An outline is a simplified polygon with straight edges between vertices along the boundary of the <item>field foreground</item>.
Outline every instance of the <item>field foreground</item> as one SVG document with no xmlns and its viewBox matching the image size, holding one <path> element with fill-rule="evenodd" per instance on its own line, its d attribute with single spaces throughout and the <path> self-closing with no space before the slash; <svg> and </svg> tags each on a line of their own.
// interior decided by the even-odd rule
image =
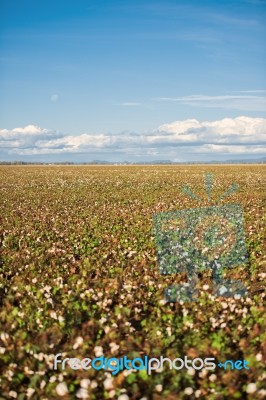
<svg viewBox="0 0 266 400">
<path fill-rule="evenodd" d="M 0 246 L 0 399 L 76 399 L 182 399 L 262 399 L 266 397 L 265 378 L 266 340 L 265 306 L 266 250 L 265 228 L 266 224 L 266 165 L 198 166 L 0 166 Z M 220 204 L 240 204 L 244 212 L 245 239 L 248 251 L 248 264 L 229 269 L 228 276 L 242 281 L 248 289 L 248 296 L 239 298 L 217 297 L 213 295 L 211 270 L 200 272 L 198 287 L 198 302 L 164 302 L 164 291 L 169 285 L 187 278 L 177 274 L 164 276 L 159 273 L 152 219 L 153 215 L 161 212 L 204 207 L 213 204 L 234 183 L 239 184 L 239 190 L 221 200 Z M 149 376 L 145 371 L 122 371 L 113 376 L 110 371 L 53 369 L 53 358 L 58 352 L 70 357 L 85 358 L 103 354 L 107 357 L 138 356 L 180 358 L 213 357 L 222 362 L 226 360 L 247 360 L 250 369 L 232 370 L 198 371 L 194 369 L 170 370 L 167 366 Z M 210 203 L 205 190 L 204 172 L 214 173 L 214 184 Z M 189 186 L 195 194 L 203 199 L 201 203 L 181 192 L 184 185 Z"/>
</svg>

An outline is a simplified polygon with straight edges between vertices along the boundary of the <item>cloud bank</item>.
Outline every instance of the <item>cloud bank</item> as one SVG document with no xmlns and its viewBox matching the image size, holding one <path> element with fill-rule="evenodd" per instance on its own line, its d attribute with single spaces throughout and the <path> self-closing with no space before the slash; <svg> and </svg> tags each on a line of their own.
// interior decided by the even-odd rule
<svg viewBox="0 0 266 400">
<path fill-rule="evenodd" d="M 241 116 L 236 118 L 226 118 L 214 121 L 205 121 L 201 122 L 196 119 L 181 120 L 162 125 L 150 132 L 144 133 L 125 132 L 120 134 L 86 133 L 75 135 L 70 135 L 42 128 L 35 125 L 30 125 L 10 130 L 6 129 L 0 129 L 0 159 L 7 157 L 17 159 L 21 156 L 56 155 L 71 155 L 84 154 L 89 154 L 99 157 L 103 157 L 108 160 L 108 155 L 117 156 L 129 160 L 135 157 L 140 157 L 144 160 L 151 157 L 171 159 L 178 162 L 181 153 L 184 160 L 186 154 L 207 155 L 244 154 L 266 156 L 266 119 Z"/>
</svg>

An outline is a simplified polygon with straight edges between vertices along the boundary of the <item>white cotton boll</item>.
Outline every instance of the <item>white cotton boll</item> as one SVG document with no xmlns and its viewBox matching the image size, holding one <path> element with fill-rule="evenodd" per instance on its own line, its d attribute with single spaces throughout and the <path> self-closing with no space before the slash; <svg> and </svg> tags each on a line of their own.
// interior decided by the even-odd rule
<svg viewBox="0 0 266 400">
<path fill-rule="evenodd" d="M 68 389 L 66 383 L 63 382 L 59 383 L 56 387 L 56 393 L 60 396 L 64 396 L 68 393 Z"/>
<path fill-rule="evenodd" d="M 28 388 L 26 394 L 27 398 L 31 398 L 32 394 L 33 395 L 35 391 L 36 390 L 32 388 Z"/>
<path fill-rule="evenodd" d="M 73 349 L 77 349 L 79 346 L 83 344 L 83 339 L 80 335 L 79 337 L 77 337 L 73 346 Z"/>
<path fill-rule="evenodd" d="M 172 334 L 171 327 L 167 327 L 166 330 L 168 334 L 168 336 L 172 336 L 170 335 Z"/>
<path fill-rule="evenodd" d="M 119 396 L 117 400 L 129 400 L 129 399 L 128 395 L 124 394 L 123 394 Z"/>
<path fill-rule="evenodd" d="M 82 388 L 81 388 L 77 391 L 76 396 L 77 398 L 84 399 L 88 399 L 89 397 L 87 390 L 88 389 Z"/>
<path fill-rule="evenodd" d="M 50 315 L 52 317 L 50 318 L 57 319 L 57 315 L 56 312 L 52 311 Z"/>
<path fill-rule="evenodd" d="M 6 341 L 9 337 L 9 335 L 7 333 L 3 332 L 2 332 L 0 336 L 0 337 L 3 342 L 7 342 Z"/>
<path fill-rule="evenodd" d="M 199 389 L 195 391 L 195 397 L 198 398 L 199 398 L 201 394 L 201 390 Z"/>
<path fill-rule="evenodd" d="M 87 389 L 89 387 L 90 381 L 89 379 L 82 379 L 80 382 L 80 386 L 85 389 Z"/>
<path fill-rule="evenodd" d="M 246 391 L 248 394 L 252 394 L 256 392 L 257 388 L 256 384 L 254 383 L 249 383 L 247 386 Z"/>
<path fill-rule="evenodd" d="M 113 378 L 107 378 L 104 382 L 104 386 L 106 390 L 114 389 L 113 388 Z"/>
<path fill-rule="evenodd" d="M 213 382 L 217 379 L 217 376 L 215 374 L 211 374 L 209 378 L 210 381 Z"/>
<path fill-rule="evenodd" d="M 219 289 L 220 296 L 221 295 L 222 295 L 227 292 L 227 288 L 225 286 L 221 286 Z"/>
<path fill-rule="evenodd" d="M 208 370 L 207 370 L 204 368 L 199 372 L 199 376 L 202 378 L 206 377 L 207 373 L 208 375 Z"/>
<path fill-rule="evenodd" d="M 188 315 L 188 310 L 184 308 L 182 311 L 183 315 L 186 316 Z"/>
<path fill-rule="evenodd" d="M 40 384 L 40 389 L 42 390 L 46 385 L 46 381 L 44 380 L 42 380 Z"/>
<path fill-rule="evenodd" d="M 100 346 L 95 346 L 94 351 L 94 352 L 97 358 L 98 357 L 99 357 L 103 355 L 103 348 Z"/>
<path fill-rule="evenodd" d="M 186 389 L 185 387 L 184 394 L 188 395 L 192 395 L 193 391 L 194 390 L 190 387 L 187 387 Z"/>
<path fill-rule="evenodd" d="M 117 353 L 115 352 L 119 349 L 119 345 L 117 345 L 117 344 L 112 342 L 112 343 L 109 344 L 109 345 L 111 349 L 111 354 Z"/>
<path fill-rule="evenodd" d="M 195 369 L 193 368 L 188 368 L 188 369 L 187 373 L 191 376 L 194 376 L 195 374 Z"/>
</svg>

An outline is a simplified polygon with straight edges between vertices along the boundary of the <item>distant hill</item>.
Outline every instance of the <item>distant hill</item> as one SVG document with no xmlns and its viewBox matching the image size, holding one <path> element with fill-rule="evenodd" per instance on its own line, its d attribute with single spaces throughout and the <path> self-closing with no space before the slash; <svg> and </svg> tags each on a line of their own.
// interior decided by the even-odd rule
<svg viewBox="0 0 266 400">
<path fill-rule="evenodd" d="M 204 161 L 190 161 L 176 162 L 169 160 L 138 161 L 140 162 L 121 161 L 111 162 L 104 160 L 94 160 L 86 162 L 77 162 L 79 163 L 64 161 L 66 162 L 41 162 L 11 161 L 0 161 L 0 165 L 179 165 L 186 164 L 184 165 L 207 164 L 262 164 L 266 163 L 266 156 L 261 158 L 253 159 L 243 159 L 219 161 L 218 160 Z"/>
</svg>

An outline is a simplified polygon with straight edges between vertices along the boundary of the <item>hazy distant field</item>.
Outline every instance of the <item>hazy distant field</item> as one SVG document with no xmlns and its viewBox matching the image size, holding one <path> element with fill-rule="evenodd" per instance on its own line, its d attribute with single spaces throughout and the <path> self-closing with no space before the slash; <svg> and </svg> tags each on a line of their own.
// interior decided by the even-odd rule
<svg viewBox="0 0 266 400">
<path fill-rule="evenodd" d="M 95 399 L 121 398 L 138 399 L 264 399 L 263 381 L 265 377 L 266 339 L 265 309 L 266 247 L 265 227 L 266 223 L 266 165 L 203 166 L 0 166 L 1 249 L 0 272 L 0 399 L 14 398 L 49 399 L 60 398 L 60 382 L 67 385 L 68 392 L 64 399 L 84 398 Z M 159 275 L 152 221 L 153 214 L 164 211 L 203 207 L 208 204 L 204 183 L 204 172 L 214 172 L 213 200 L 217 199 L 233 182 L 241 186 L 238 192 L 222 200 L 221 204 L 237 203 L 242 205 L 244 212 L 246 240 L 249 256 L 249 267 L 232 269 L 231 276 L 242 280 L 249 288 L 248 298 L 228 299 L 212 296 L 211 271 L 202 272 L 199 283 L 199 301 L 195 303 L 164 303 L 164 289 L 178 277 Z M 145 372 L 121 372 L 114 377 L 103 371 L 74 371 L 69 368 L 63 372 L 53 370 L 53 355 L 59 353 L 81 358 L 95 356 L 96 346 L 101 346 L 106 357 L 119 357 L 126 355 L 132 358 L 141 355 L 175 357 L 215 357 L 221 361 L 243 359 L 249 360 L 250 370 L 230 371 L 218 370 L 205 372 L 164 369 L 162 373 L 154 372 L 150 378 Z M 182 193 L 182 185 L 189 185 L 196 194 L 205 200 L 200 204 Z M 252 394 L 245 393 L 248 383 L 256 383 L 256 391 Z M 193 394 L 187 395 L 186 388 L 193 388 Z"/>
</svg>

